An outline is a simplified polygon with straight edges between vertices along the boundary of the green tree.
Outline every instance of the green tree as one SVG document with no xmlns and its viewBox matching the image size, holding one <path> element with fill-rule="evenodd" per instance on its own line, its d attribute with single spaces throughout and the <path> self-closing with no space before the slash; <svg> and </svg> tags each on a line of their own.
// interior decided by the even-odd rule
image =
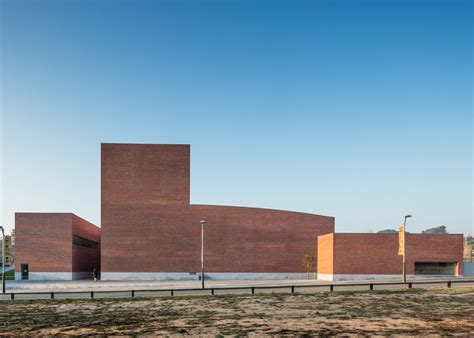
<svg viewBox="0 0 474 338">
<path fill-rule="evenodd" d="M 470 245 L 474 245 L 474 236 L 470 235 L 465 235 L 464 239 L 466 244 Z"/>
<path fill-rule="evenodd" d="M 447 226 L 437 226 L 439 227 L 430 228 L 426 230 L 422 231 L 422 234 L 448 234 L 446 227 Z"/>
<path fill-rule="evenodd" d="M 381 230 L 376 233 L 390 234 L 394 234 L 398 233 L 398 231 L 393 229 L 383 229 L 385 230 Z"/>
<path fill-rule="evenodd" d="M 307 251 L 305 251 L 303 255 L 303 266 L 305 270 L 308 274 L 308 278 L 310 277 L 310 273 L 315 271 L 316 260 L 315 256 Z"/>
</svg>

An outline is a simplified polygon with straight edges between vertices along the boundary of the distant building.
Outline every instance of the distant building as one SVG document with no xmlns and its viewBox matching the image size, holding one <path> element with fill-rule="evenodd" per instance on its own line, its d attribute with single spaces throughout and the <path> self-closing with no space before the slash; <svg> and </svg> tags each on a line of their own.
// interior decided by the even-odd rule
<svg viewBox="0 0 474 338">
<path fill-rule="evenodd" d="M 15 247 L 15 229 L 13 229 L 11 233 L 11 240 L 12 250 L 11 248 L 12 256 L 13 265 L 12 263 L 13 266 L 15 263 L 16 252 Z"/>
<path fill-rule="evenodd" d="M 464 242 L 464 260 L 467 262 L 473 262 L 474 258 L 474 240 L 473 236 L 469 235 L 465 237 Z"/>
<path fill-rule="evenodd" d="M 12 265 L 14 264 L 13 251 L 12 240 L 12 236 L 6 234 L 5 239 L 5 265 Z M 2 254 L 1 250 L 0 252 L 0 263 L 3 261 Z M 0 249 L 1 249 L 3 240 L 1 238 L 0 241 Z"/>
</svg>

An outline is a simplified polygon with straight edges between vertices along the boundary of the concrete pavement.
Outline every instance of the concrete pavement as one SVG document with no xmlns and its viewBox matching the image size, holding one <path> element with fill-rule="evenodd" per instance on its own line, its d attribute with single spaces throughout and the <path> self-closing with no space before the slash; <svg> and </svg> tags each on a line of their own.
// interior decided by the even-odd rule
<svg viewBox="0 0 474 338">
<path fill-rule="evenodd" d="M 285 280 L 265 281 L 259 280 L 257 281 L 209 281 L 206 285 L 206 289 L 199 289 L 200 285 L 193 281 L 174 281 L 150 282 L 140 281 L 132 282 L 128 281 L 112 282 L 75 281 L 67 282 L 23 282 L 15 284 L 16 289 L 7 289 L 7 294 L 0 294 L 0 300 L 43 299 L 77 299 L 147 297 L 214 295 L 278 293 L 309 293 L 335 291 L 357 291 L 403 289 L 409 288 L 409 284 L 384 284 L 380 281 L 335 282 L 330 285 L 326 282 L 311 280 Z M 417 279 L 412 282 L 424 284 L 413 284 L 412 288 L 448 288 L 447 282 L 434 283 L 440 279 L 433 279 L 423 280 Z M 452 283 L 451 287 L 474 287 L 474 278 L 452 278 L 458 282 Z M 224 289 L 224 288 L 234 287 L 240 289 Z M 389 280 L 393 283 L 399 281 Z"/>
<path fill-rule="evenodd" d="M 52 291 L 56 292 L 65 291 L 105 291 L 128 290 L 146 290 L 169 289 L 178 289 L 201 288 L 201 282 L 193 280 L 191 281 L 143 281 L 139 280 L 135 281 L 104 281 L 80 280 L 78 281 L 7 281 L 7 291 L 18 292 L 48 292 Z M 329 284 L 340 285 L 345 285 L 365 283 L 401 282 L 401 280 L 394 279 L 384 280 L 348 281 L 336 281 L 332 282 L 316 280 L 290 280 L 286 279 L 284 280 L 213 280 L 206 281 L 206 288 L 213 288 L 267 286 L 298 285 L 325 285 Z M 441 280 L 460 280 L 468 282 L 474 282 L 474 278 L 458 277 L 433 277 L 429 278 L 423 277 L 410 278 L 407 280 L 417 282 L 424 281 L 429 282 Z"/>
</svg>

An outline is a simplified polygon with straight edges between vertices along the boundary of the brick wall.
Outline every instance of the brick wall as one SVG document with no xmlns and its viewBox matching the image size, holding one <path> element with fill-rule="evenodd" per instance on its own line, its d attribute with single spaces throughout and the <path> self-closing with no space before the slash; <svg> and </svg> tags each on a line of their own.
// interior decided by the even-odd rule
<svg viewBox="0 0 474 338">
<path fill-rule="evenodd" d="M 189 204 L 189 145 L 157 145 L 103 144 L 102 149 L 102 272 L 196 272 L 200 270 L 200 219 L 208 219 L 205 231 L 205 250 L 206 272 L 304 272 L 302 260 L 305 249 L 315 254 L 316 236 L 334 231 L 334 218 L 330 217 L 284 211 L 263 209 Z"/>
<path fill-rule="evenodd" d="M 124 208 L 145 205 L 161 206 L 165 207 L 175 205 L 188 205 L 190 196 L 190 149 L 189 145 L 166 145 L 144 144 L 101 144 L 101 184 L 102 206 L 120 206 Z"/>
<path fill-rule="evenodd" d="M 72 266 L 71 262 L 72 252 L 71 242 L 72 232 L 72 214 L 68 213 L 15 213 L 15 220 L 16 250 L 16 261 L 15 266 L 16 272 L 20 272 L 21 264 L 29 264 L 29 272 L 72 272 Z"/>
<path fill-rule="evenodd" d="M 89 222 L 75 215 L 72 215 L 72 234 L 92 241 L 98 244 L 97 248 L 86 248 L 75 245 L 72 245 L 72 272 L 88 272 L 92 273 L 93 268 L 100 272 L 100 228 Z"/>
<path fill-rule="evenodd" d="M 73 272 L 87 272 L 92 271 L 93 267 L 100 269 L 100 229 L 91 223 L 71 213 L 15 213 L 16 254 L 17 259 L 15 267 L 17 272 L 20 272 L 21 264 L 29 264 L 29 273 L 42 272 L 54 273 Z M 92 249 L 80 247 L 72 244 L 73 235 L 76 235 L 97 242 L 99 245 L 98 249 Z"/>
<path fill-rule="evenodd" d="M 318 239 L 321 250 L 333 253 L 326 259 L 333 259 L 334 265 L 333 274 L 380 274 L 389 275 L 402 273 L 402 256 L 398 256 L 398 234 L 349 234 L 335 233 L 333 245 L 328 241 L 324 241 L 325 236 Z M 462 273 L 462 251 L 463 235 L 449 235 L 407 234 L 407 274 L 414 274 L 415 262 L 458 262 L 458 273 Z M 318 273 L 328 273 L 323 271 L 323 257 L 318 257 L 318 263 L 321 269 L 318 268 Z"/>
<path fill-rule="evenodd" d="M 334 228 L 334 218 L 302 213 L 254 208 L 247 208 L 216 206 L 192 205 L 189 216 L 189 226 L 195 228 L 195 248 L 199 250 L 200 239 L 199 224 L 199 219 L 207 219 L 208 223 L 205 230 L 207 271 L 212 272 L 305 272 L 303 261 L 304 252 L 308 251 L 316 256 L 316 237 L 321 234 L 332 232 Z M 199 257 L 195 250 L 193 256 L 197 262 Z"/>
<path fill-rule="evenodd" d="M 386 234 L 336 234 L 334 236 L 334 247 L 333 251 L 334 267 L 333 274 L 400 274 L 402 266 L 402 258 L 398 255 L 398 235 Z"/>
<path fill-rule="evenodd" d="M 437 234 L 407 234 L 407 274 L 414 274 L 414 262 L 458 262 L 457 270 L 457 274 L 462 274 L 463 256 L 463 243 L 464 239 L 462 234 L 451 234 L 447 235 Z"/>
</svg>

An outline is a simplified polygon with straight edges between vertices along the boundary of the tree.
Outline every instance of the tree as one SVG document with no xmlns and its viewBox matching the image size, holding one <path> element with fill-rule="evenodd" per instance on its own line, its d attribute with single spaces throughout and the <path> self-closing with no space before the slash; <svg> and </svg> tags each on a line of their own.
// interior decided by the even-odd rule
<svg viewBox="0 0 474 338">
<path fill-rule="evenodd" d="M 464 257 L 466 261 L 470 261 L 471 262 L 473 261 L 474 253 L 474 237 L 471 235 L 465 235 L 464 240 Z"/>
<path fill-rule="evenodd" d="M 308 279 L 309 277 L 311 272 L 314 272 L 315 270 L 316 259 L 314 255 L 313 255 L 307 251 L 305 251 L 303 255 L 303 266 L 305 270 L 308 274 Z"/>
<path fill-rule="evenodd" d="M 398 231 L 393 229 L 383 229 L 385 230 L 381 230 L 376 233 L 390 234 L 394 234 L 398 233 Z"/>
<path fill-rule="evenodd" d="M 474 236 L 470 235 L 465 235 L 464 239 L 466 244 L 474 245 Z"/>
<path fill-rule="evenodd" d="M 422 231 L 422 234 L 448 234 L 446 227 L 447 226 L 440 226 L 432 228 Z"/>
</svg>

